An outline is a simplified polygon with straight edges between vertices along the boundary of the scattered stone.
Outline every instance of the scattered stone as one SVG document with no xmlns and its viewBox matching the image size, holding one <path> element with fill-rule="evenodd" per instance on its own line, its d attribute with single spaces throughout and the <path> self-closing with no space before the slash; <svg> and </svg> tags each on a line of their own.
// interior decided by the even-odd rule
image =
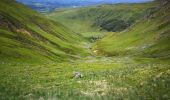
<svg viewBox="0 0 170 100">
<path fill-rule="evenodd" d="M 28 94 L 24 96 L 19 96 L 22 98 L 32 100 L 31 97 L 32 99 L 34 95 L 31 93 L 29 94 Z"/>
<path fill-rule="evenodd" d="M 75 72 L 74 74 L 74 78 L 82 78 L 83 76 L 81 72 Z"/>
<path fill-rule="evenodd" d="M 39 100 L 46 100 L 42 97 L 40 97 Z"/>
</svg>

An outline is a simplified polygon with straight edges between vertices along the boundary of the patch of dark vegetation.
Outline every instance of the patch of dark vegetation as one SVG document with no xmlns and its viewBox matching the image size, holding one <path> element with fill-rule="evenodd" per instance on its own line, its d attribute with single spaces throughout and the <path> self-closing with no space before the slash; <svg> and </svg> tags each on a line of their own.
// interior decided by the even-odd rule
<svg viewBox="0 0 170 100">
<path fill-rule="evenodd" d="M 5 29 L 11 31 L 15 31 L 17 27 L 18 28 L 22 26 L 19 24 L 14 24 L 16 23 L 11 20 L 8 19 L 11 19 L 7 17 L 6 14 L 2 13 L 2 15 L 0 12 L 0 27 L 1 29 Z"/>
<path fill-rule="evenodd" d="M 102 15 L 96 17 L 94 22 L 92 26 L 93 27 L 100 27 L 101 30 L 103 30 L 115 32 L 119 32 L 124 30 L 128 28 L 132 25 L 139 19 L 143 17 L 147 11 L 148 10 L 144 10 L 140 12 L 141 11 L 137 12 L 136 12 L 130 9 L 125 10 L 125 9 L 123 10 L 109 10 L 102 13 L 104 14 L 101 14 Z M 132 15 L 124 17 L 123 16 L 122 14 L 126 14 L 125 15 L 129 13 L 129 14 L 133 13 Z M 100 8 L 98 12 L 97 10 L 96 13 L 100 13 L 99 14 L 101 13 Z M 115 15 L 114 17 L 109 17 L 112 16 Z M 93 14 L 95 11 L 94 9 Z M 92 11 L 91 12 L 92 14 Z"/>
<path fill-rule="evenodd" d="M 100 26 L 102 29 L 103 30 L 111 31 L 115 32 L 118 31 L 122 31 L 126 29 L 127 28 L 132 25 L 133 22 L 134 24 L 134 21 L 128 20 L 130 21 L 126 21 L 119 19 L 111 19 L 113 20 L 103 21 Z"/>
<path fill-rule="evenodd" d="M 103 38 L 101 37 L 103 36 L 94 36 L 86 38 L 91 42 L 95 42 Z"/>
<path fill-rule="evenodd" d="M 170 20 L 169 20 L 167 21 L 166 21 L 162 23 L 158 26 L 158 30 L 160 30 L 169 25 L 170 25 Z"/>
</svg>

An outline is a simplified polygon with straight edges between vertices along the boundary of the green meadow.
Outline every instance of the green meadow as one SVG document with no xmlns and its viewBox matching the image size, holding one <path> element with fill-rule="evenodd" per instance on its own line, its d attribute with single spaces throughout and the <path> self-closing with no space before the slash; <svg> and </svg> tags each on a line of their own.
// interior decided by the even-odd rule
<svg viewBox="0 0 170 100">
<path fill-rule="evenodd" d="M 169 83 L 170 67 L 168 61 L 151 59 L 142 58 L 138 59 L 139 58 L 133 59 L 128 57 L 110 58 L 105 58 L 99 57 L 92 60 L 92 58 L 87 58 L 83 60 L 79 60 L 75 62 L 56 63 L 44 64 L 34 64 L 30 65 L 26 64 L 5 64 L 1 65 L 1 70 L 0 74 L 1 76 L 0 83 L 1 99 L 7 99 L 11 100 L 15 99 L 19 99 L 23 100 L 24 99 L 28 100 L 32 99 L 35 100 L 40 99 L 46 100 L 50 99 L 55 100 L 59 99 L 64 100 L 87 100 L 85 99 L 99 100 L 128 99 L 132 100 L 133 99 L 169 99 Z M 84 76 L 81 78 L 74 78 L 73 73 L 77 71 L 81 72 Z"/>
</svg>

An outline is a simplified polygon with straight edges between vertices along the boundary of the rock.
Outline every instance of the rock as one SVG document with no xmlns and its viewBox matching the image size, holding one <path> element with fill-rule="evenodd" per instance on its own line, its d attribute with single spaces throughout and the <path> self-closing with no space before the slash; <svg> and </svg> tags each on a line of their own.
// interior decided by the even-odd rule
<svg viewBox="0 0 170 100">
<path fill-rule="evenodd" d="M 82 78 L 84 76 L 80 73 L 82 72 L 75 72 L 74 74 L 74 78 Z"/>
<path fill-rule="evenodd" d="M 0 16 L 0 20 L 4 18 L 1 14 Z"/>
<path fill-rule="evenodd" d="M 46 100 L 42 97 L 40 97 L 39 100 Z"/>
</svg>

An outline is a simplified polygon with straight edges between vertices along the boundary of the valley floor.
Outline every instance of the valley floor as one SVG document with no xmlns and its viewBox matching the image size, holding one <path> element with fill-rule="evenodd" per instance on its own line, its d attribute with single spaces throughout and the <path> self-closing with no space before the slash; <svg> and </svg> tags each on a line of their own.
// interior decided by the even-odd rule
<svg viewBox="0 0 170 100">
<path fill-rule="evenodd" d="M 8 63 L 4 63 L 0 65 L 0 100 L 16 100 L 21 99 L 35 100 L 39 99 L 40 100 L 116 100 L 125 99 L 132 100 L 145 99 L 143 100 L 149 99 L 156 100 L 154 99 L 162 100 L 160 99 L 168 100 L 170 97 L 170 68 L 169 61 L 157 59 L 145 58 L 134 58 L 126 56 L 127 57 L 108 57 L 95 55 L 90 49 L 92 44 L 90 43 L 85 43 L 85 48 L 92 55 L 75 61 L 58 63 L 36 64 L 31 64 L 17 63 L 13 64 Z M 82 78 L 75 78 L 74 74 L 77 72 L 81 74 Z"/>
<path fill-rule="evenodd" d="M 108 57 L 96 57 L 91 56 L 80 60 L 71 62 L 55 63 L 44 64 L 40 65 L 14 64 L 0 64 L 0 96 L 1 100 L 6 99 L 12 100 L 16 99 L 16 100 L 20 99 L 37 100 L 37 99 L 42 100 L 85 100 L 83 99 L 90 100 L 111 100 L 128 99 L 132 100 L 145 99 L 151 99 L 156 100 L 154 99 L 162 100 L 160 99 L 168 100 L 170 97 L 170 66 L 168 61 L 143 58 L 118 57 L 114 58 Z M 81 78 L 75 78 L 74 75 L 75 72 L 80 72 L 83 77 Z"/>
</svg>

